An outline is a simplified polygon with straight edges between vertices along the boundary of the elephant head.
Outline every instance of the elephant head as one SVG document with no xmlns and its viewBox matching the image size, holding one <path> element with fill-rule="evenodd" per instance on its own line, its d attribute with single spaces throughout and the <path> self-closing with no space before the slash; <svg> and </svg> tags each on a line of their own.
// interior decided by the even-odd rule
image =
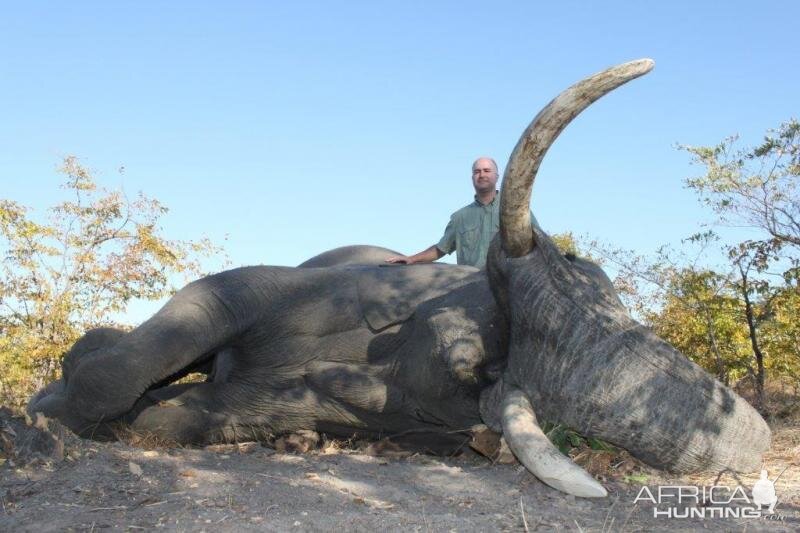
<svg viewBox="0 0 800 533">
<path fill-rule="evenodd" d="M 481 395 L 482 417 L 502 430 L 516 456 L 539 478 L 560 489 L 583 496 L 604 496 L 603 488 L 548 444 L 537 425 L 535 413 L 547 420 L 558 421 L 586 435 L 600 438 L 622 447 L 653 466 L 679 472 L 714 467 L 750 470 L 757 468 L 762 452 L 769 448 L 770 428 L 751 406 L 629 315 L 603 271 L 593 263 L 561 254 L 551 239 L 530 219 L 529 208 L 533 183 L 542 159 L 553 141 L 573 118 L 601 96 L 652 69 L 653 61 L 645 59 L 616 66 L 579 82 L 559 95 L 536 116 L 515 147 L 506 168 L 501 194 L 501 230 L 492 245 L 487 262 L 489 282 L 500 308 L 506 311 L 510 329 L 507 367 L 501 380 Z"/>
</svg>

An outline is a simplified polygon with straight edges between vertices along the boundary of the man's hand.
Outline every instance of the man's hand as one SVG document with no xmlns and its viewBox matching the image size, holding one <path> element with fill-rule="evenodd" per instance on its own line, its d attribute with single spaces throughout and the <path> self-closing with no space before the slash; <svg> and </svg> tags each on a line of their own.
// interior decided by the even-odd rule
<svg viewBox="0 0 800 533">
<path fill-rule="evenodd" d="M 404 264 L 408 265 L 420 263 L 429 263 L 435 261 L 445 255 L 434 244 L 425 250 L 411 256 L 398 255 L 387 258 L 384 262 L 391 264 Z"/>
<path fill-rule="evenodd" d="M 415 263 L 411 257 L 405 256 L 399 255 L 401 256 L 394 256 L 390 257 L 385 260 L 386 263 L 395 264 L 405 264 L 409 265 Z"/>
</svg>

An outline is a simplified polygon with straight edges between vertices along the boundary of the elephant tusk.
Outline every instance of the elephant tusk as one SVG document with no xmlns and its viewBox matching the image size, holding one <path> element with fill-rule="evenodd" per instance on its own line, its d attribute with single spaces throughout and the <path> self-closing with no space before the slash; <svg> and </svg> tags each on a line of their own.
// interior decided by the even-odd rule
<svg viewBox="0 0 800 533">
<path fill-rule="evenodd" d="M 502 420 L 503 434 L 512 452 L 528 470 L 544 483 L 560 491 L 580 497 L 605 497 L 607 493 L 604 487 L 585 471 L 556 449 L 539 427 L 531 404 L 525 393 L 517 389 L 512 389 L 505 394 L 502 406 Z"/>
<path fill-rule="evenodd" d="M 529 211 L 533 183 L 537 172 L 546 152 L 564 128 L 581 112 L 599 98 L 627 82 L 645 74 L 653 68 L 654 62 L 650 59 L 640 59 L 613 67 L 582 80 L 561 93 L 539 112 L 521 136 L 510 157 L 503 178 L 500 209 L 500 230 L 503 248 L 510 257 L 520 257 L 531 252 L 535 244 Z"/>
</svg>

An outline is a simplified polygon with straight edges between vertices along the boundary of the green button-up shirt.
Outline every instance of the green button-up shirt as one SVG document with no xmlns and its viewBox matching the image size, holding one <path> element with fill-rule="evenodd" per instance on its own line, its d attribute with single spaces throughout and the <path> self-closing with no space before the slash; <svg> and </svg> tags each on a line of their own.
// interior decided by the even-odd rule
<svg viewBox="0 0 800 533">
<path fill-rule="evenodd" d="M 441 239 L 436 246 L 443 254 L 450 254 L 455 250 L 457 254 L 457 264 L 462 265 L 469 265 L 484 268 L 489 246 L 493 237 L 499 229 L 499 214 L 500 196 L 498 192 L 490 203 L 483 205 L 476 199 L 471 203 L 452 214 Z"/>
</svg>

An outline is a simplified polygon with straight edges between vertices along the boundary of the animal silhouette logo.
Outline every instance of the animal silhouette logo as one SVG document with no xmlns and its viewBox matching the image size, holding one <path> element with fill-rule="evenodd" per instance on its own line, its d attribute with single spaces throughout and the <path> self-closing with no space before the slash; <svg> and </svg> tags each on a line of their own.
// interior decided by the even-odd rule
<svg viewBox="0 0 800 533">
<path fill-rule="evenodd" d="M 768 506 L 768 513 L 772 514 L 777 503 L 777 496 L 775 488 L 775 484 L 786 469 L 785 469 L 773 480 L 769 480 L 767 469 L 762 469 L 759 480 L 754 485 L 752 491 L 752 501 L 760 510 L 762 506 Z"/>
</svg>

